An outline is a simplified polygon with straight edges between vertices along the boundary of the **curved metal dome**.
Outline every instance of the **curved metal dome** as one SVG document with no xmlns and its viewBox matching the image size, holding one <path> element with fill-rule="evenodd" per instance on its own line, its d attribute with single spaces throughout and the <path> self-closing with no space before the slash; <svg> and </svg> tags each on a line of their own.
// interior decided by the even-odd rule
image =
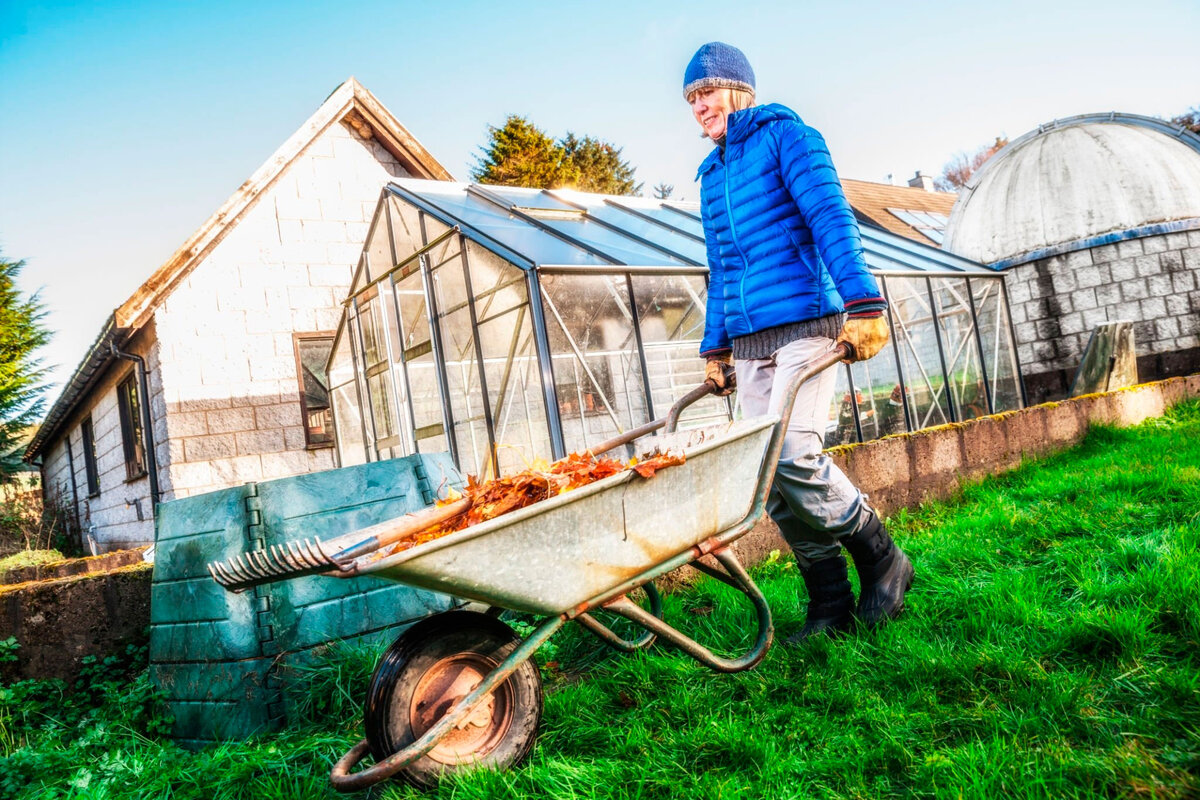
<svg viewBox="0 0 1200 800">
<path fill-rule="evenodd" d="M 946 228 L 943 249 L 1000 268 L 1051 255 L 1134 237 L 1200 227 L 1200 138 L 1179 126 L 1153 118 L 1129 114 L 1108 113 L 1077 116 L 1049 123 L 1016 139 L 987 161 L 959 194 Z"/>
</svg>

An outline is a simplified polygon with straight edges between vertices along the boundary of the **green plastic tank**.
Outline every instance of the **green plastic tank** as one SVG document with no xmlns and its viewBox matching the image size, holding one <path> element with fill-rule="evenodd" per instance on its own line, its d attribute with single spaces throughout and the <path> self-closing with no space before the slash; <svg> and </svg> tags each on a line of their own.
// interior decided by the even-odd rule
<svg viewBox="0 0 1200 800">
<path fill-rule="evenodd" d="M 289 540 L 329 538 L 428 507 L 444 487 L 462 488 L 463 481 L 447 454 L 424 454 L 231 488 L 161 504 L 157 507 L 155 561 L 151 600 L 150 656 L 152 681 L 163 691 L 174 717 L 173 737 L 192 749 L 281 727 L 288 722 L 290 684 L 299 678 L 295 668 L 313 663 L 313 650 L 332 641 L 372 643 L 392 640 L 409 625 L 459 604 L 454 598 L 370 577 L 343 580 L 313 576 L 281 581 L 234 595 L 215 583 L 207 569 L 208 563 Z"/>
</svg>

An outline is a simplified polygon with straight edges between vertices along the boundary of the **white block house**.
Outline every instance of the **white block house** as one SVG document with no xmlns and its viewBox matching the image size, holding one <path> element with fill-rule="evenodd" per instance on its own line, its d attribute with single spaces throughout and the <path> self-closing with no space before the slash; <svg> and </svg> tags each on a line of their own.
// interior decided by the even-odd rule
<svg viewBox="0 0 1200 800">
<path fill-rule="evenodd" d="M 312 116 L 109 318 L 26 451 L 25 460 L 40 463 L 47 502 L 74 508 L 83 527 L 102 552 L 153 542 L 153 504 L 247 482 L 283 477 L 335 467 L 324 364 L 381 189 L 393 177 L 451 180 L 449 172 L 353 77 L 338 87 Z"/>
</svg>

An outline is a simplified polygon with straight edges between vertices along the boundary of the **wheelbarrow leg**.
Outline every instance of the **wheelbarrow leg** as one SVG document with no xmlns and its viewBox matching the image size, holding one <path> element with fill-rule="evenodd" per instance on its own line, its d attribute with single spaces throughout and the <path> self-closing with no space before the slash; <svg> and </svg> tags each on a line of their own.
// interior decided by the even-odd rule
<svg viewBox="0 0 1200 800">
<path fill-rule="evenodd" d="M 714 551 L 713 555 L 726 571 L 729 583 L 744 593 L 751 601 L 757 614 L 758 630 L 756 641 L 749 651 L 740 657 L 731 659 L 718 656 L 709 650 L 623 596 L 619 597 L 605 605 L 606 609 L 630 619 L 649 631 L 674 644 L 701 663 L 718 672 L 730 673 L 744 671 L 758 664 L 765 656 L 773 639 L 773 625 L 769 605 L 759 589 L 746 572 L 731 550 L 726 548 Z"/>
<path fill-rule="evenodd" d="M 345 792 L 361 790 L 393 776 L 400 771 L 431 751 L 451 730 L 468 718 L 478 704 L 498 687 L 566 622 L 561 615 L 546 620 L 472 690 L 443 717 L 410 745 L 368 768 L 356 773 L 349 772 L 369 753 L 370 748 L 366 739 L 361 740 L 336 763 L 331 772 L 330 780 L 335 789 Z"/>
<path fill-rule="evenodd" d="M 576 616 L 576 621 L 607 644 L 616 649 L 625 652 L 632 652 L 649 647 L 655 641 L 656 635 L 648 630 L 635 640 L 624 639 L 587 612 Z M 652 581 L 648 582 L 641 587 L 645 590 L 650 606 L 649 613 L 660 620 L 662 616 L 662 608 L 661 597 Z"/>
</svg>

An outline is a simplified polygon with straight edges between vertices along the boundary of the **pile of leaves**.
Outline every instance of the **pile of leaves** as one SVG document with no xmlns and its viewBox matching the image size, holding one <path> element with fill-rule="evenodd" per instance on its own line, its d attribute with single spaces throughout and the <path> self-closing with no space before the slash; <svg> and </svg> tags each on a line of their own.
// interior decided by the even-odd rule
<svg viewBox="0 0 1200 800">
<path fill-rule="evenodd" d="M 626 463 L 610 458 L 596 457 L 587 452 L 572 454 L 551 464 L 535 465 L 512 475 L 478 483 L 476 476 L 468 476 L 468 486 L 462 494 L 452 491 L 439 505 L 453 504 L 465 496 L 472 502 L 466 511 L 438 525 L 432 526 L 398 543 L 390 552 L 399 552 L 595 482 L 630 469 L 648 480 L 660 469 L 685 463 L 683 454 L 661 453 L 640 460 L 636 458 Z"/>
</svg>

